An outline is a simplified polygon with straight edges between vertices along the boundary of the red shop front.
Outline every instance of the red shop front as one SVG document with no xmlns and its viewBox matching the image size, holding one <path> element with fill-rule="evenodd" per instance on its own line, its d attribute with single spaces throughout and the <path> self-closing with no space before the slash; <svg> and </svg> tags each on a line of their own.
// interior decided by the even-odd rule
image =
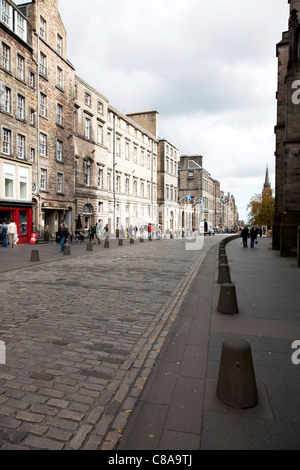
<svg viewBox="0 0 300 470">
<path fill-rule="evenodd" d="M 4 206 L 0 201 L 0 224 L 10 219 L 16 223 L 18 234 L 18 245 L 23 244 L 29 243 L 30 241 L 32 230 L 32 206 L 27 205 L 11 206 Z"/>
</svg>

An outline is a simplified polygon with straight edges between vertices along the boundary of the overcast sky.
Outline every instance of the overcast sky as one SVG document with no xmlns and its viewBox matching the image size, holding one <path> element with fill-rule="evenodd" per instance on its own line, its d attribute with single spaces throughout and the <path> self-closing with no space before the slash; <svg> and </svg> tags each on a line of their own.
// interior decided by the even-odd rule
<svg viewBox="0 0 300 470">
<path fill-rule="evenodd" d="M 262 190 L 267 163 L 273 189 L 275 185 L 275 142 L 277 71 L 276 44 L 282 39 L 282 32 L 288 30 L 289 0 L 185 0 L 64 0 L 59 0 L 59 10 L 67 31 L 68 45 L 68 57 L 76 69 L 76 73 L 105 96 L 115 108 L 124 113 L 152 110 L 159 111 L 159 136 L 169 141 L 178 148 L 180 154 L 202 154 L 204 158 L 203 165 L 212 177 L 220 181 L 221 189 L 234 195 L 241 219 L 246 220 L 246 208 L 252 196 Z"/>
</svg>

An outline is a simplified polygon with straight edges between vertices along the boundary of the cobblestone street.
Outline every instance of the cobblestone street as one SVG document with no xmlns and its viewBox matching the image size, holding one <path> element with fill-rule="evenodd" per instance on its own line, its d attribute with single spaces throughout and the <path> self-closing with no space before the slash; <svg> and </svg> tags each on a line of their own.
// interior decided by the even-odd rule
<svg viewBox="0 0 300 470">
<path fill-rule="evenodd" d="M 0 338 L 6 345 L 6 364 L 0 366 L 0 449 L 47 449 L 51 450 L 72 449 L 114 449 L 121 435 L 138 397 L 150 374 L 156 358 L 185 295 L 199 268 L 205 252 L 214 244 L 221 242 L 222 236 L 206 237 L 202 250 L 185 250 L 185 240 L 164 240 L 141 243 L 106 249 L 102 245 L 90 253 L 84 251 L 76 257 L 64 257 L 60 260 L 2 273 L 0 292 L 1 305 Z M 57 256 L 57 245 L 49 249 Z M 16 249 L 11 256 L 16 256 Z"/>
</svg>

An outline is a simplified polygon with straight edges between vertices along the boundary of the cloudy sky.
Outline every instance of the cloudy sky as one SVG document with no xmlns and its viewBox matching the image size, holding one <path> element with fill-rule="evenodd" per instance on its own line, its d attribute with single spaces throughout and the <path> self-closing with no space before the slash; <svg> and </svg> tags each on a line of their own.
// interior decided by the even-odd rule
<svg viewBox="0 0 300 470">
<path fill-rule="evenodd" d="M 76 73 L 105 96 L 115 108 L 124 113 L 151 110 L 159 111 L 159 136 L 166 139 L 178 148 L 180 154 L 202 154 L 204 158 L 204 168 L 216 179 L 220 181 L 221 189 L 234 195 L 241 219 L 247 219 L 246 207 L 253 195 L 260 192 L 264 181 L 266 165 L 269 165 L 271 184 L 275 186 L 275 140 L 277 72 L 276 45 L 281 39 L 282 32 L 288 29 L 289 4 L 287 0 L 192 0 L 71 0 L 59 0 L 59 8 L 68 36 L 68 57 L 76 69 Z"/>
</svg>

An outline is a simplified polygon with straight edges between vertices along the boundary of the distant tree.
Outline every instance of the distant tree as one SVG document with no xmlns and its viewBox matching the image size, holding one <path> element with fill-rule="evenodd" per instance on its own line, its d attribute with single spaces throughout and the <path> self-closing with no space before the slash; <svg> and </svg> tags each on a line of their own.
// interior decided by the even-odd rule
<svg viewBox="0 0 300 470">
<path fill-rule="evenodd" d="M 272 189 L 265 188 L 262 193 L 263 194 L 258 194 L 252 197 L 250 202 L 247 207 L 247 212 L 250 212 L 248 217 L 250 225 L 264 225 L 270 228 L 273 224 L 274 220 L 275 208 L 275 200 Z"/>
</svg>

